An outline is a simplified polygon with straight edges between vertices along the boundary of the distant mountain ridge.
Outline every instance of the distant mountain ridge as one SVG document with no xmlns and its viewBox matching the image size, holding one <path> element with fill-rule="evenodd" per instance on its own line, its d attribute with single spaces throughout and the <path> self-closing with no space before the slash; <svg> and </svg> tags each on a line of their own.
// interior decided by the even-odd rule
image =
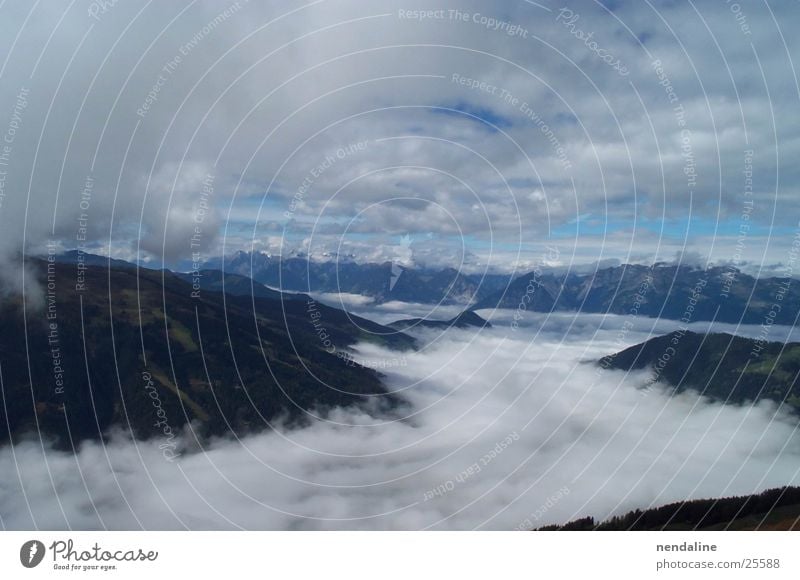
<svg viewBox="0 0 800 580">
<path fill-rule="evenodd" d="M 471 309 L 502 308 L 536 312 L 575 311 L 591 313 L 631 314 L 689 322 L 715 320 L 720 322 L 754 324 L 794 324 L 800 313 L 800 281 L 792 278 L 755 278 L 731 268 L 713 267 L 705 270 L 683 265 L 658 264 L 654 266 L 628 265 L 605 268 L 590 274 L 559 274 L 535 271 L 517 278 L 505 288 L 477 302 Z"/>
<path fill-rule="evenodd" d="M 420 318 L 406 319 L 396 321 L 388 324 L 389 327 L 401 330 L 408 330 L 416 327 L 440 329 L 445 330 L 449 328 L 467 328 L 471 327 L 482 328 L 491 328 L 492 326 L 489 322 L 478 315 L 474 312 L 468 310 L 449 320 L 443 321 Z"/>
<path fill-rule="evenodd" d="M 266 285 L 288 291 L 328 293 L 347 293 L 369 296 L 379 303 L 395 301 L 470 305 L 507 286 L 513 276 L 505 274 L 464 274 L 453 268 L 410 268 L 388 261 L 381 263 L 357 263 L 349 259 L 317 262 L 305 257 L 290 257 L 282 259 L 265 253 L 241 251 L 223 258 L 215 258 L 206 262 L 204 268 L 221 270 L 246 276 Z"/>
<path fill-rule="evenodd" d="M 210 261 L 206 266 L 251 277 L 272 287 L 303 292 L 343 292 L 369 296 L 379 303 L 393 300 L 424 303 L 463 304 L 473 310 L 499 308 L 538 312 L 575 311 L 590 313 L 636 314 L 641 316 L 680 320 L 759 324 L 765 323 L 793 325 L 800 312 L 800 281 L 794 278 L 778 277 L 755 278 L 732 267 L 711 267 L 707 269 L 684 265 L 662 263 L 651 266 L 632 264 L 599 268 L 592 273 L 559 272 L 549 269 L 538 269 L 522 275 L 490 275 L 464 274 L 453 268 L 433 269 L 400 268 L 389 262 L 378 264 L 358 264 L 351 260 L 316 262 L 305 256 L 283 259 L 260 253 L 239 252 L 230 256 Z"/>
<path fill-rule="evenodd" d="M 650 266 L 631 264 L 601 268 L 591 273 L 559 272 L 552 270 L 536 270 L 516 277 L 509 274 L 464 274 L 453 268 L 408 268 L 391 262 L 362 264 L 348 259 L 316 262 L 303 255 L 281 259 L 266 253 L 240 251 L 234 254 L 209 260 L 202 266 L 205 271 L 224 271 L 227 277 L 235 274 L 285 292 L 318 293 L 345 293 L 369 296 L 376 304 L 394 301 L 436 304 L 461 305 L 472 310 L 501 308 L 516 310 L 521 317 L 526 312 L 572 312 L 626 314 L 691 322 L 715 320 L 728 323 L 793 325 L 800 315 L 800 280 L 783 277 L 755 278 L 730 267 L 701 268 L 663 263 Z M 108 258 L 87 255 L 88 263 L 107 265 Z M 74 263 L 76 252 L 70 252 L 59 259 Z M 126 267 L 126 262 L 114 259 L 111 264 L 118 268 Z"/>
</svg>

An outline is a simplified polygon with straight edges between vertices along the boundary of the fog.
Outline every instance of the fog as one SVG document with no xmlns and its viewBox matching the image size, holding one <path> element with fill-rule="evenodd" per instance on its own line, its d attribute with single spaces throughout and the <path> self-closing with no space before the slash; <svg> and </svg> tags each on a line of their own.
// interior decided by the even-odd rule
<svg viewBox="0 0 800 580">
<path fill-rule="evenodd" d="M 392 301 L 376 304 L 371 297 L 357 294 L 345 293 L 310 293 L 312 297 L 324 304 L 362 316 L 384 325 L 400 320 L 414 318 L 427 318 L 433 320 L 449 320 L 455 317 L 463 311 L 466 305 L 462 304 L 432 304 Z"/>
<path fill-rule="evenodd" d="M 357 346 L 357 359 L 384 372 L 388 386 L 410 403 L 393 419 L 356 409 L 340 409 L 302 429 L 281 428 L 239 440 L 217 440 L 193 450 L 188 435 L 181 457 L 167 462 L 156 441 L 134 442 L 119 432 L 107 444 L 87 443 L 75 454 L 54 451 L 34 440 L 0 450 L 0 522 L 5 529 L 487 529 L 519 529 L 564 522 L 587 514 L 598 518 L 683 499 L 743 494 L 799 482 L 800 448 L 795 421 L 765 402 L 756 406 L 721 406 L 689 393 L 673 396 L 658 386 L 643 388 L 651 374 L 604 370 L 589 362 L 620 349 L 619 331 L 623 317 L 588 315 L 531 316 L 515 331 L 502 321 L 513 313 L 497 312 L 491 328 L 421 333 L 423 347 L 416 353 L 400 353 L 364 343 Z M 641 320 L 625 337 L 624 347 L 648 338 L 653 321 Z"/>
</svg>

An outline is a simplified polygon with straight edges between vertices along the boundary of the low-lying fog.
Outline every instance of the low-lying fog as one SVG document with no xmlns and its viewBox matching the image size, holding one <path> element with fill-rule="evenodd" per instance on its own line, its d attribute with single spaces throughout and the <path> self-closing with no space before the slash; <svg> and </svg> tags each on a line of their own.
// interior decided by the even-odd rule
<svg viewBox="0 0 800 580">
<path fill-rule="evenodd" d="M 367 344 L 358 345 L 358 359 L 385 372 L 388 385 L 410 403 L 394 421 L 355 409 L 339 410 L 306 428 L 267 432 L 238 441 L 218 441 L 201 450 L 186 451 L 176 462 L 165 461 L 156 441 L 135 443 L 119 435 L 109 444 L 87 443 L 75 454 L 44 450 L 38 441 L 0 450 L 0 523 L 5 528 L 248 529 L 511 529 L 536 527 L 591 514 L 597 518 L 682 499 L 744 494 L 800 481 L 800 441 L 794 421 L 767 403 L 749 408 L 712 404 L 690 393 L 673 396 L 657 387 L 643 388 L 650 374 L 603 370 L 588 362 L 679 326 L 674 322 L 636 319 L 634 328 L 621 336 L 625 316 L 526 314 L 519 329 L 510 329 L 511 311 L 494 314 L 492 327 L 420 334 L 427 346 L 415 353 L 398 353 Z M 424 314 L 425 308 L 368 307 L 355 310 L 382 322 Z M 788 338 L 790 329 L 774 328 L 771 338 Z M 740 327 L 737 333 L 756 336 L 759 329 Z M 691 329 L 705 331 L 709 325 L 700 322 Z M 733 331 L 732 325 L 718 325 L 715 330 Z"/>
</svg>

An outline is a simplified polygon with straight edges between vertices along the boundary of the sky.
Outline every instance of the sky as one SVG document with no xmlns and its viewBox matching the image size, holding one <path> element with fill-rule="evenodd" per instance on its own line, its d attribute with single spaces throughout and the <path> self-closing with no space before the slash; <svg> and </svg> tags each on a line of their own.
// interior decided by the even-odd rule
<svg viewBox="0 0 800 580">
<path fill-rule="evenodd" d="M 205 2 L 64 2 L 3 3 L 0 12 L 0 254 L 5 260 L 45 252 L 49 243 L 60 249 L 80 248 L 125 259 L 169 265 L 247 249 L 285 255 L 301 251 L 315 256 L 347 254 L 363 261 L 381 261 L 411 250 L 411 264 L 509 270 L 534 266 L 548 244 L 559 247 L 561 266 L 611 260 L 643 263 L 691 255 L 700 260 L 758 270 L 788 263 L 799 227 L 800 85 L 794 60 L 800 53 L 791 24 L 800 18 L 798 2 L 657 1 L 497 2 L 461 0 L 445 6 L 427 1 Z"/>
<path fill-rule="evenodd" d="M 646 319 L 636 321 L 620 346 L 617 335 L 627 317 L 584 314 L 532 314 L 514 331 L 505 312 L 492 328 L 451 329 L 417 335 L 427 345 L 415 352 L 399 353 L 367 343 L 358 345 L 357 360 L 385 372 L 388 386 L 407 402 L 389 415 L 370 412 L 369 407 L 337 409 L 301 429 L 281 426 L 239 439 L 218 439 L 198 445 L 190 433 L 184 433 L 175 459 L 162 453 L 160 440 L 134 441 L 119 431 L 105 442 L 85 441 L 72 453 L 52 449 L 37 438 L 0 449 L 0 527 L 7 529 L 146 529 L 409 530 L 530 529 L 590 515 L 598 519 L 681 500 L 748 494 L 800 482 L 798 420 L 765 401 L 757 405 L 721 405 L 688 391 L 673 397 L 663 384 L 648 385 L 653 373 L 604 370 L 591 362 L 617 350 L 680 324 Z M 758 327 L 739 327 L 741 334 L 758 334 Z"/>
<path fill-rule="evenodd" d="M 782 271 L 796 261 L 800 240 L 800 87 L 798 76 L 800 2 L 704 0 L 579 1 L 399 0 L 268 0 L 262 1 L 41 0 L 0 3 L 0 295 L 19 288 L 19 258 L 75 249 L 153 265 L 184 266 L 241 250 L 419 266 L 525 272 L 539 265 L 586 270 L 590 265 L 668 261 L 734 265 L 757 275 Z M 362 408 L 337 409 L 301 430 L 281 426 L 240 440 L 220 439 L 200 444 L 184 433 L 180 459 L 167 462 L 156 441 L 133 441 L 121 431 L 65 454 L 38 440 L 0 448 L 0 501 L 2 529 L 251 529 L 513 529 L 615 514 L 681 499 L 751 493 L 779 485 L 798 484 L 797 422 L 772 405 L 722 406 L 687 392 L 672 398 L 643 372 L 598 371 L 590 362 L 618 350 L 618 317 L 580 314 L 533 315 L 516 333 L 500 318 L 492 328 L 425 335 L 426 348 L 405 356 L 360 344 L 359 360 L 386 373 L 387 385 L 407 402 L 390 417 Z M 376 307 L 356 295 L 321 297 L 382 322 L 431 313 L 429 305 L 389 303 Z M 668 321 L 648 321 L 625 335 L 631 345 L 671 329 Z M 445 306 L 434 313 L 439 320 L 458 314 Z M 758 328 L 721 328 L 756 337 Z"/>
</svg>

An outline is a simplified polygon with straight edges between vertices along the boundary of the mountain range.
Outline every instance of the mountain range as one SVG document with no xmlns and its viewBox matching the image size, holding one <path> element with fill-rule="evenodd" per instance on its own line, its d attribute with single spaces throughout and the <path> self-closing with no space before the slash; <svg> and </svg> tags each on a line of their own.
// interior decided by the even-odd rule
<svg viewBox="0 0 800 580">
<path fill-rule="evenodd" d="M 494 293 L 472 305 L 471 309 L 494 308 L 524 309 L 540 312 L 563 311 L 579 311 L 589 313 L 631 314 L 689 322 L 715 320 L 720 322 L 754 324 L 794 324 L 800 312 L 800 280 L 782 277 L 755 278 L 735 269 L 719 267 L 704 269 L 684 265 L 658 264 L 653 266 L 628 265 L 605 268 L 589 274 L 541 272 L 535 271 L 517 278 L 505 289 Z"/>
<path fill-rule="evenodd" d="M 755 278 L 735 268 L 714 266 L 706 269 L 687 265 L 660 263 L 651 266 L 631 264 L 601 268 L 589 273 L 540 268 L 524 274 L 464 274 L 453 268 L 408 268 L 391 263 L 363 264 L 348 260 L 313 261 L 307 257 L 292 257 L 284 259 L 258 252 L 239 252 L 229 256 L 208 261 L 206 267 L 250 277 L 261 283 L 287 291 L 349 293 L 371 297 L 377 303 L 395 300 L 422 303 L 460 304 L 472 310 L 491 308 L 522 309 L 538 312 L 575 311 L 594 313 L 632 314 L 676 320 L 760 324 L 764 323 L 793 325 L 800 312 L 800 280 L 784 277 Z"/>
<path fill-rule="evenodd" d="M 270 428 L 276 421 L 297 426 L 333 407 L 360 405 L 377 414 L 395 409 L 404 402 L 386 389 L 380 373 L 353 361 L 354 344 L 365 341 L 400 350 L 418 348 L 416 340 L 403 332 L 418 326 L 437 329 L 490 327 L 474 310 L 492 303 L 512 305 L 511 290 L 531 296 L 529 304 L 537 310 L 581 309 L 624 313 L 635 306 L 639 315 L 679 316 L 687 295 L 692 297 L 696 319 L 718 316 L 723 309 L 711 292 L 727 288 L 727 300 L 749 301 L 738 284 L 751 285 L 751 294 L 763 296 L 741 310 L 727 306 L 726 316 L 752 316 L 750 309 L 770 308 L 764 295 L 781 292 L 784 314 L 794 307 L 796 282 L 777 279 L 755 280 L 742 275 L 731 283 L 724 272 L 665 265 L 656 267 L 632 266 L 604 269 L 592 275 L 537 273 L 513 281 L 505 292 L 491 294 L 451 320 L 404 319 L 385 326 L 322 304 L 306 293 L 276 291 L 239 272 L 209 268 L 186 273 L 141 268 L 127 262 L 94 256 L 69 254 L 57 259 L 29 259 L 26 266 L 38 283 L 23 296 L 11 295 L 0 302 L 0 390 L 4 412 L 0 416 L 0 438 L 15 440 L 38 433 L 62 448 L 74 448 L 81 440 L 105 437 L 114 426 L 130 430 L 138 439 L 169 437 L 188 426 L 196 437 L 240 436 Z M 651 371 L 652 379 L 679 392 L 689 389 L 726 404 L 748 404 L 766 399 L 800 413 L 800 343 L 781 344 L 723 334 L 698 334 L 682 330 L 658 337 L 594 361 L 604 368 Z M 546 529 L 715 529 L 792 528 L 800 510 L 796 487 L 754 496 L 674 504 L 653 510 L 637 511 L 600 523 L 588 518 Z M 424 288 L 420 280 L 430 272 L 399 276 L 421 285 L 408 294 L 413 301 L 444 291 L 440 282 Z M 353 267 L 350 273 L 355 288 L 386 269 Z"/>
<path fill-rule="evenodd" d="M 384 389 L 379 372 L 354 363 L 350 347 L 358 341 L 370 341 L 400 349 L 414 348 L 414 340 L 397 331 L 319 303 L 305 295 L 285 295 L 259 286 L 255 295 L 249 290 L 255 284 L 236 275 L 225 275 L 227 294 L 218 291 L 224 281 L 220 273 L 201 273 L 197 281 L 168 271 L 86 265 L 80 271 L 74 264 L 35 259 L 26 265 L 38 280 L 42 293 L 37 301 L 31 288 L 24 304 L 20 295 L 7 298 L 0 303 L 0 371 L 4 411 L 0 416 L 0 438 L 15 437 L 37 432 L 67 447 L 82 439 L 100 437 L 114 424 L 131 430 L 139 439 L 163 435 L 166 427 L 173 433 L 190 422 L 198 435 L 240 435 L 268 427 L 273 420 L 302 421 L 307 412 L 318 413 L 330 407 L 369 404 L 376 409 L 390 408 L 399 402 Z"/>
<path fill-rule="evenodd" d="M 728 323 L 793 325 L 800 315 L 800 280 L 787 277 L 755 278 L 732 267 L 710 267 L 706 269 L 687 265 L 660 263 L 651 266 L 632 264 L 599 268 L 589 273 L 541 268 L 524 274 L 465 274 L 453 268 L 412 268 L 393 263 L 358 263 L 349 258 L 338 260 L 316 261 L 304 256 L 293 256 L 283 259 L 266 253 L 240 251 L 228 256 L 211 259 L 202 266 L 205 271 L 224 271 L 226 275 L 235 274 L 285 292 L 318 293 L 346 293 L 367 296 L 376 304 L 395 301 L 429 304 L 461 305 L 470 310 L 502 308 L 521 311 L 629 314 L 689 322 L 700 321 L 715 321 Z M 75 261 L 75 252 L 60 256 L 61 261 Z M 107 259 L 94 256 L 89 263 L 108 263 Z M 111 261 L 115 267 L 123 268 L 126 262 Z"/>
<path fill-rule="evenodd" d="M 288 291 L 328 293 L 347 293 L 369 296 L 377 303 L 393 301 L 428 303 L 461 304 L 467 305 L 480 300 L 506 287 L 513 276 L 506 274 L 465 274 L 454 268 L 414 268 L 391 262 L 375 263 L 357 263 L 351 259 L 315 261 L 305 257 L 290 257 L 282 259 L 265 253 L 241 251 L 223 258 L 215 258 L 205 263 L 204 268 L 221 270 L 246 276 L 268 286 Z"/>
</svg>

